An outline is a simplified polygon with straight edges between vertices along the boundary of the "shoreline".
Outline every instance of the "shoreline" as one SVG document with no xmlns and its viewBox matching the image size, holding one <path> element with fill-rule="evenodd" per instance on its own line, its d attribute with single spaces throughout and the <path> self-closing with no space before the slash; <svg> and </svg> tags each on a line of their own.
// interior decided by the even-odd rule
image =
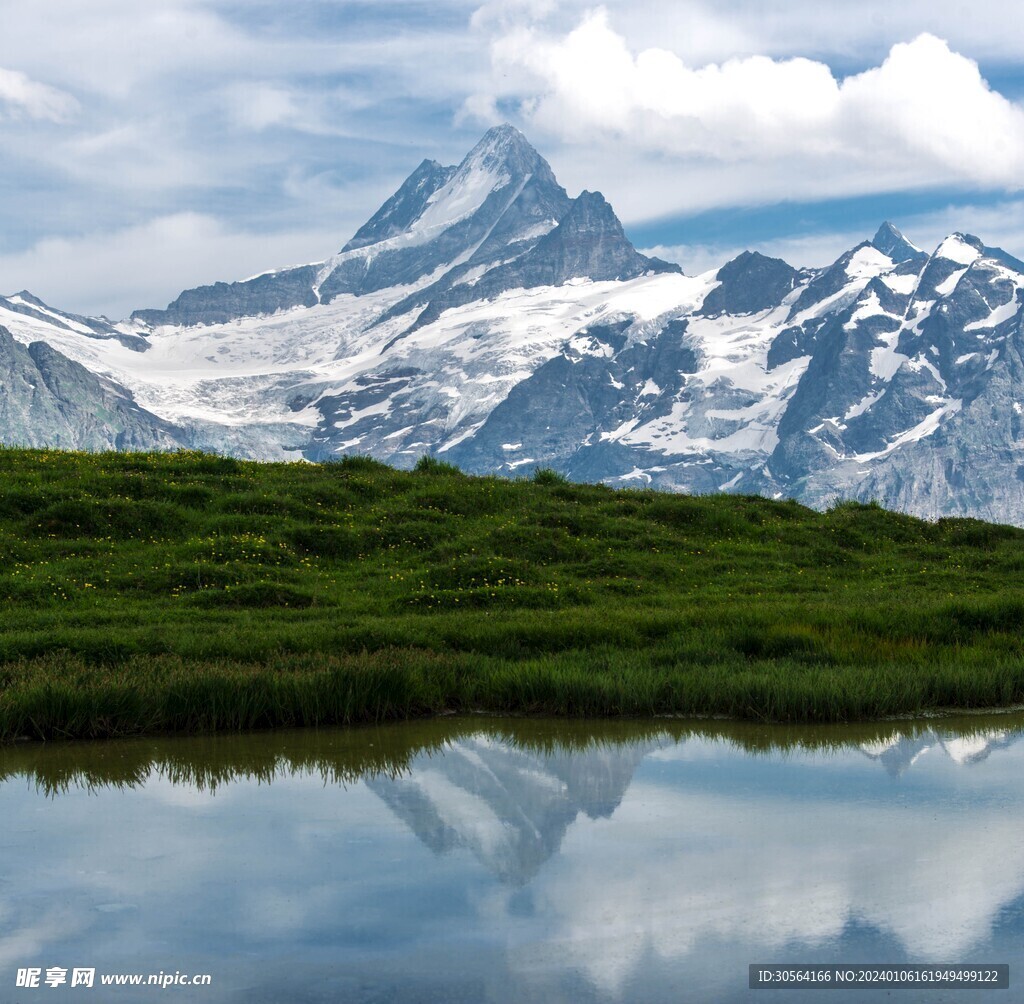
<svg viewBox="0 0 1024 1004">
<path fill-rule="evenodd" d="M 905 690 L 893 690 L 899 667 L 879 667 L 839 676 L 834 667 L 718 666 L 671 670 L 637 666 L 581 671 L 578 658 L 513 663 L 431 655 L 406 664 L 402 653 L 386 651 L 345 658 L 282 660 L 271 666 L 248 664 L 202 666 L 171 657 L 136 657 L 110 667 L 96 667 L 63 652 L 53 658 L 20 663 L 18 677 L 0 692 L 0 747 L 16 742 L 183 735 L 241 734 L 261 731 L 390 724 L 462 715 L 519 719 L 687 721 L 713 721 L 778 726 L 818 726 L 928 720 L 970 715 L 1009 714 L 1024 710 L 1022 701 L 999 701 L 997 697 L 1022 685 L 1019 667 L 993 667 L 967 675 L 959 665 L 939 666 L 903 679 Z M 929 695 L 959 695 L 959 700 L 930 702 Z M 991 704 L 969 699 L 986 693 L 996 698 Z M 12 676 L 9 664 L 0 673 Z"/>
</svg>

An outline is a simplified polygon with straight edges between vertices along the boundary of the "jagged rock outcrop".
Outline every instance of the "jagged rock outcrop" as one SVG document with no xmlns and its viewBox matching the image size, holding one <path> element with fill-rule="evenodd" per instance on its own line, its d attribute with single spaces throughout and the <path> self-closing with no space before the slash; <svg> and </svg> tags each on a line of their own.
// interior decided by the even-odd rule
<svg viewBox="0 0 1024 1004">
<path fill-rule="evenodd" d="M 131 319 L 150 326 L 169 325 L 185 326 L 226 323 L 239 317 L 272 313 L 300 306 L 310 307 L 320 301 L 314 287 L 319 269 L 311 265 L 267 273 L 247 280 L 229 283 L 221 282 L 184 291 L 163 310 L 138 310 L 132 313 Z"/>
<path fill-rule="evenodd" d="M 418 317 L 414 327 L 421 327 L 437 319 L 445 310 L 483 299 L 491 299 L 509 290 L 561 285 L 573 279 L 585 278 L 592 281 L 627 280 L 646 274 L 681 271 L 680 266 L 639 254 L 628 240 L 618 219 L 601 193 L 585 191 L 575 200 L 558 224 L 530 249 L 509 262 L 495 266 L 478 278 L 437 284 L 416 298 L 430 297 L 428 305 Z M 392 309 L 392 316 L 408 310 L 414 301 L 408 300 Z"/>
<path fill-rule="evenodd" d="M 411 228 L 424 212 L 434 194 L 449 181 L 458 168 L 451 166 L 444 166 L 436 161 L 425 159 L 403 184 L 359 230 L 342 249 L 343 253 L 383 241 L 405 232 Z"/>
<path fill-rule="evenodd" d="M 928 257 L 926 252 L 912 243 L 889 221 L 885 221 L 881 225 L 870 243 L 894 262 L 901 263 L 910 260 L 920 260 Z"/>
<path fill-rule="evenodd" d="M 769 258 L 756 252 L 744 252 L 717 271 L 718 285 L 704 298 L 700 313 L 705 316 L 749 314 L 762 311 L 778 304 L 796 286 L 800 273 L 780 259 Z"/>
<path fill-rule="evenodd" d="M 126 389 L 97 376 L 43 342 L 34 342 L 26 346 L 15 340 L 7 328 L 0 326 L 0 441 L 7 445 L 85 450 L 137 450 L 172 449 L 182 446 L 179 429 L 139 407 Z"/>
</svg>

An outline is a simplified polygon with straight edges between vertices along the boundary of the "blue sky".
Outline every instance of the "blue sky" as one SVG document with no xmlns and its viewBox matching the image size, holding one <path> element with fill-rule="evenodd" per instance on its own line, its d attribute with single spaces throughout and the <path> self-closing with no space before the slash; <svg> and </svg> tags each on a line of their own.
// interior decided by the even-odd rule
<svg viewBox="0 0 1024 1004">
<path fill-rule="evenodd" d="M 550 0 L 232 0 L 49 0 L 44 4 L 5 3 L 0 65 L 0 292 L 26 287 L 63 309 L 122 316 L 135 307 L 161 306 L 187 286 L 326 257 L 338 249 L 425 156 L 456 163 L 489 125 L 508 119 L 525 132 L 572 195 L 584 188 L 604 191 L 638 246 L 675 258 L 690 272 L 705 270 L 750 246 L 802 265 L 823 265 L 889 217 L 925 248 L 952 230 L 965 230 L 1024 255 L 1024 14 L 1012 1 L 868 0 L 858 5 L 790 0 L 554 2 Z"/>
</svg>

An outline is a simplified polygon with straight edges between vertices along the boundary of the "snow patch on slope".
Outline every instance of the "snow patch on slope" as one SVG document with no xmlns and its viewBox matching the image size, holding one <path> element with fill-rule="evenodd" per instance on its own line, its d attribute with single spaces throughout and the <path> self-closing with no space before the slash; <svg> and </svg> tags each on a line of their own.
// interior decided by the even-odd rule
<svg viewBox="0 0 1024 1004">
<path fill-rule="evenodd" d="M 960 234 L 953 234 L 945 239 L 936 250 L 935 257 L 941 258 L 967 266 L 971 264 L 981 257 L 981 252 L 975 247 L 964 240 Z"/>
<path fill-rule="evenodd" d="M 852 458 L 859 462 L 864 462 L 877 459 L 888 455 L 905 444 L 918 441 L 935 433 L 945 418 L 957 413 L 962 409 L 963 402 L 960 398 L 945 403 L 912 428 L 902 433 L 889 442 L 884 450 L 872 453 L 858 454 Z"/>
</svg>

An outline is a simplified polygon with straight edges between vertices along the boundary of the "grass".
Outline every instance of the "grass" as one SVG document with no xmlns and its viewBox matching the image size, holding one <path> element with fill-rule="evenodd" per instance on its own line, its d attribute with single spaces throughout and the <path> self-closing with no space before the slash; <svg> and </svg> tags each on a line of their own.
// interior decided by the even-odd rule
<svg viewBox="0 0 1024 1004">
<path fill-rule="evenodd" d="M 695 714 L 787 722 L 831 722 L 909 714 L 940 707 L 996 707 L 1024 702 L 1024 531 L 967 519 L 923 521 L 868 505 L 842 503 L 821 514 L 793 503 L 738 496 L 691 497 L 568 483 L 546 470 L 523 482 L 471 476 L 431 459 L 404 473 L 361 457 L 326 465 L 248 463 L 205 454 L 89 454 L 0 448 L 0 740 L 250 729 L 381 721 L 472 709 L 571 716 Z"/>
</svg>

